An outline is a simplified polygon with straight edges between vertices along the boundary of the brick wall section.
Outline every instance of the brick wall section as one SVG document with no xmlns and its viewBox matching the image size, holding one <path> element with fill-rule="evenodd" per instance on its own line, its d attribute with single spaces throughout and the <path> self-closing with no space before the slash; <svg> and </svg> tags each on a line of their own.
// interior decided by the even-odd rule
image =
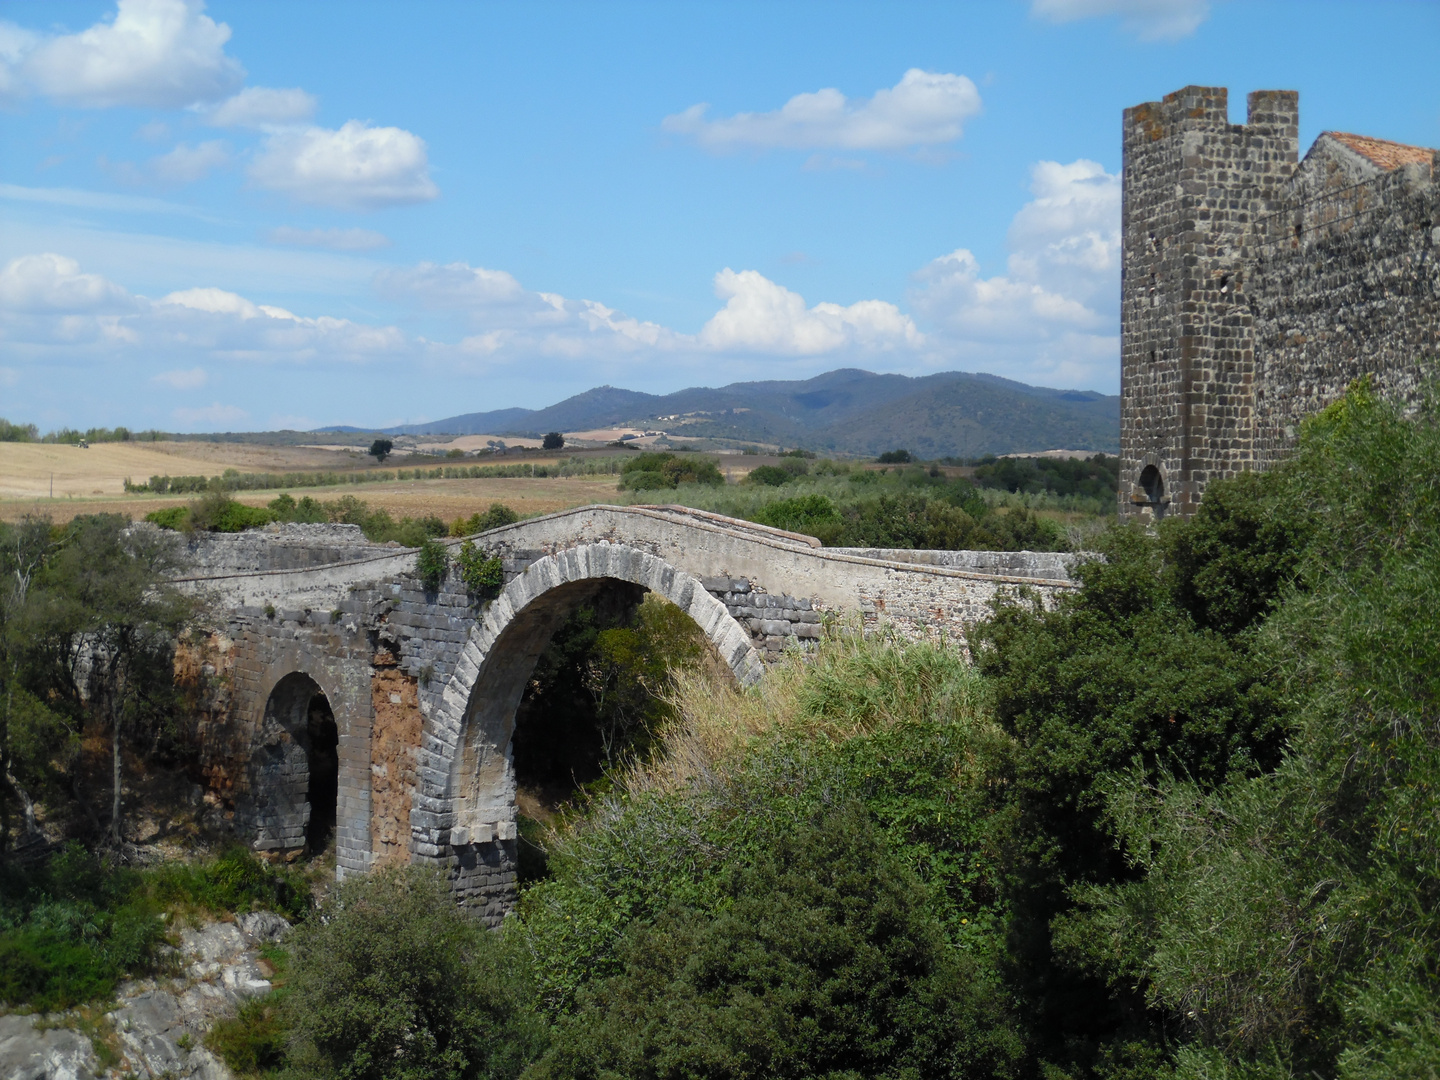
<svg viewBox="0 0 1440 1080">
<path fill-rule="evenodd" d="M 1282 90 L 1249 94 L 1246 125 L 1228 123 L 1226 89 L 1191 86 L 1123 113 L 1121 514 L 1193 513 L 1210 481 L 1275 464 L 1289 450 L 1299 421 L 1340 396 L 1351 379 L 1368 372 L 1382 391 L 1413 403 L 1424 380 L 1434 377 L 1440 344 L 1436 165 L 1416 162 L 1386 171 L 1328 134 L 1298 163 L 1298 94 Z"/>
</svg>

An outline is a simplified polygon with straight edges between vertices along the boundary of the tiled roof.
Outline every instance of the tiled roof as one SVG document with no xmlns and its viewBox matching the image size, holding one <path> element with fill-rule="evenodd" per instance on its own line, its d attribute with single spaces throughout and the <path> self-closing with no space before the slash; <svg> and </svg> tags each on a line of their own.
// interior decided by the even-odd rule
<svg viewBox="0 0 1440 1080">
<path fill-rule="evenodd" d="M 1429 164 L 1435 151 L 1431 149 L 1375 138 L 1343 132 L 1328 131 L 1321 133 L 1331 137 L 1367 159 L 1380 168 L 1388 171 L 1406 164 Z"/>
</svg>

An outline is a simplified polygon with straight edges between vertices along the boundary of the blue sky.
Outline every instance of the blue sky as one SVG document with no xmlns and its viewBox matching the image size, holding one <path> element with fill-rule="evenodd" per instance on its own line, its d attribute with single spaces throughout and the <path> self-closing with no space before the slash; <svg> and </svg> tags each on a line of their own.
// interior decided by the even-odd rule
<svg viewBox="0 0 1440 1080">
<path fill-rule="evenodd" d="M 0 5 L 0 415 L 49 427 L 123 424 L 183 431 L 353 424 L 379 426 L 515 405 L 539 407 L 602 382 L 655 392 L 755 378 L 802 378 L 845 365 L 907 374 L 982 370 L 1041 385 L 1118 390 L 1119 112 L 1190 83 L 1229 86 L 1232 122 L 1244 122 L 1244 94 L 1263 87 L 1300 90 L 1302 151 L 1325 128 L 1440 147 L 1440 3 L 1264 3 L 1241 0 L 1027 0 L 962 3 L 269 3 L 256 0 L 5 3 Z"/>
</svg>

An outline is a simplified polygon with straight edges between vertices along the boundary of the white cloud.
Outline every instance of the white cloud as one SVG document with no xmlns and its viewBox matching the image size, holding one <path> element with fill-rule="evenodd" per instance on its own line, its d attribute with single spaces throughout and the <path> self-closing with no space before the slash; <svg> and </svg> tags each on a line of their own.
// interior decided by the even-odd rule
<svg viewBox="0 0 1440 1080">
<path fill-rule="evenodd" d="M 911 319 L 892 304 L 871 299 L 845 307 L 825 302 L 806 309 L 804 298 L 752 270 L 736 272 L 726 267 L 714 277 L 716 295 L 727 302 L 705 325 L 699 335 L 699 343 L 716 351 L 757 351 L 804 356 L 836 352 L 854 345 L 877 350 L 917 347 L 924 341 Z"/>
<path fill-rule="evenodd" d="M 705 118 L 709 105 L 699 104 L 662 120 L 663 131 L 690 136 L 709 149 L 725 149 L 744 146 L 793 148 L 835 148 L 853 150 L 895 150 L 953 142 L 961 137 L 964 123 L 981 110 L 981 99 L 975 84 L 967 76 L 909 69 L 894 88 L 878 90 L 870 99 L 850 99 L 834 88 L 796 95 L 777 111 L 741 114 L 711 121 Z"/>
<path fill-rule="evenodd" d="M 231 154 L 226 143 L 219 140 L 204 141 L 193 147 L 182 143 L 167 153 L 151 160 L 147 166 L 149 173 L 162 183 L 173 184 L 186 184 L 200 180 L 213 170 L 231 164 Z"/>
<path fill-rule="evenodd" d="M 128 309 L 134 303 L 128 292 L 120 286 L 98 275 L 82 273 L 76 260 L 52 253 L 42 253 L 14 258 L 0 270 L 0 307 L 12 313 L 62 313 L 87 314 Z"/>
<path fill-rule="evenodd" d="M 300 202 L 351 209 L 367 209 L 424 202 L 437 198 L 439 191 L 428 175 L 428 159 L 425 141 L 412 133 L 395 127 L 372 127 L 353 119 L 337 130 L 314 127 L 271 134 L 248 172 L 253 182 L 260 187 L 286 194 Z"/>
<path fill-rule="evenodd" d="M 25 86 L 19 67 L 23 59 L 34 47 L 38 39 L 35 35 L 9 22 L 0 21 L 0 103 L 24 96 Z"/>
<path fill-rule="evenodd" d="M 208 406 L 196 408 L 177 408 L 171 412 L 172 417 L 184 426 L 191 427 L 202 424 L 215 425 L 235 424 L 247 420 L 250 414 L 245 410 L 236 406 L 220 404 L 216 402 Z"/>
<path fill-rule="evenodd" d="M 1119 174 L 1108 174 L 1097 162 L 1081 159 L 1068 164 L 1042 160 L 1032 168 L 1031 191 L 1035 197 L 1016 214 L 1008 233 L 1012 253 L 1008 265 L 1013 276 L 1089 302 L 1100 297 L 1113 298 L 1119 295 L 1121 182 Z"/>
<path fill-rule="evenodd" d="M 381 272 L 376 279 L 376 287 L 388 295 L 407 299 L 422 307 L 433 310 L 469 310 L 499 306 L 523 305 L 538 311 L 554 311 L 555 307 L 538 293 L 526 291 L 509 272 L 470 266 L 464 263 L 440 264 L 423 262 L 414 267 Z"/>
<path fill-rule="evenodd" d="M 269 231 L 266 236 L 269 243 L 278 245 L 321 248 L 337 251 L 362 251 L 373 250 L 390 246 L 391 240 L 383 234 L 372 230 L 357 228 L 301 229 L 282 225 Z"/>
<path fill-rule="evenodd" d="M 964 359 L 1027 381 L 1059 385 L 1102 386 L 1118 367 L 1118 329 L 1120 178 L 1083 159 L 1067 164 L 1040 161 L 1032 169 L 1032 200 L 1020 209 L 1011 223 L 1008 274 L 985 277 L 974 255 L 964 247 L 934 260 L 916 274 L 909 305 L 927 328 L 934 355 L 948 357 L 951 365 Z"/>
<path fill-rule="evenodd" d="M 208 381 L 208 375 L 205 369 L 200 367 L 189 369 L 174 370 L 162 372 L 152 377 L 152 382 L 172 387 L 181 390 L 197 389 L 204 386 Z"/>
<path fill-rule="evenodd" d="M 173 108 L 221 98 L 239 86 L 245 76 L 242 66 L 223 52 L 232 31 L 203 14 L 204 4 L 198 0 L 119 0 L 115 16 L 78 33 L 39 39 L 19 65 L 19 75 L 29 86 L 59 102 L 91 107 L 132 106 Z"/>
<path fill-rule="evenodd" d="M 1089 18 L 1111 16 L 1119 17 L 1122 28 L 1144 40 L 1177 40 L 1193 33 L 1209 16 L 1209 0 L 1032 0 L 1032 14 L 1052 22 L 1061 23 Z"/>
<path fill-rule="evenodd" d="M 284 89 L 263 87 L 247 87 L 234 96 L 203 112 L 204 122 L 217 127 L 260 127 L 271 125 L 293 124 L 310 120 L 318 104 L 312 95 L 299 88 Z"/>
</svg>

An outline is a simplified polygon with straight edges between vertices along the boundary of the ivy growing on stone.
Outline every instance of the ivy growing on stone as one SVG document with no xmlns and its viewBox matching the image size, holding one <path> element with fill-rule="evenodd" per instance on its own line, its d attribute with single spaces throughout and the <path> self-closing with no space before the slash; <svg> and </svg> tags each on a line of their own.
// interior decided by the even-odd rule
<svg viewBox="0 0 1440 1080">
<path fill-rule="evenodd" d="M 469 539 L 461 544 L 457 560 L 461 577 L 468 591 L 482 600 L 495 599 L 503 585 L 503 564 L 499 557 L 491 556 L 485 551 L 476 547 Z"/>
</svg>

